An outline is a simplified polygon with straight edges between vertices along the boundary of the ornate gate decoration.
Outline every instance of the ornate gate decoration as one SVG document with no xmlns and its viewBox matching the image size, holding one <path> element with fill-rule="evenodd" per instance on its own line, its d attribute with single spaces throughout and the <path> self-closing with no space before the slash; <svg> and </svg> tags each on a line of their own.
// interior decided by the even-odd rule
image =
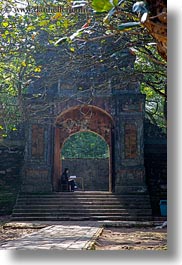
<svg viewBox="0 0 182 265">
<path fill-rule="evenodd" d="M 134 71 L 134 66 L 135 56 L 128 49 L 120 47 L 127 47 L 118 41 L 125 41 L 113 36 L 107 38 L 103 43 L 99 38 L 94 42 L 89 42 L 79 47 L 77 55 L 74 51 L 74 61 L 68 52 L 65 52 L 66 46 L 61 46 L 59 50 L 55 47 L 46 52 L 46 60 L 44 54 L 41 62 L 45 62 L 45 69 L 48 69 L 49 59 L 53 63 L 57 70 L 52 66 L 41 78 L 30 85 L 29 92 L 30 97 L 25 99 L 25 103 L 28 107 L 27 120 L 26 126 L 27 138 L 25 153 L 25 161 L 22 176 L 22 186 L 21 188 L 23 192 L 48 192 L 57 190 L 58 178 L 61 172 L 60 157 L 60 152 L 64 143 L 69 136 L 75 133 L 83 131 L 90 131 L 99 135 L 106 141 L 109 146 L 110 152 L 109 190 L 117 193 L 134 192 L 145 189 L 144 147 L 143 142 L 143 132 L 145 96 L 140 93 L 138 78 Z M 36 94 L 40 91 L 40 96 Z"/>
<path fill-rule="evenodd" d="M 62 149 L 63 145 L 67 138 L 71 135 L 78 132 L 89 131 L 94 132 L 99 135 L 105 140 L 109 147 L 110 154 L 109 167 L 109 191 L 112 191 L 112 135 L 113 121 L 111 116 L 100 108 L 90 105 L 85 105 L 83 106 L 78 106 L 68 109 L 70 110 L 65 111 L 58 116 L 56 120 L 55 126 L 56 126 L 55 130 L 54 157 L 54 165 L 53 186 L 54 190 L 57 190 L 59 178 L 62 171 L 62 168 L 60 160 L 60 150 Z"/>
</svg>

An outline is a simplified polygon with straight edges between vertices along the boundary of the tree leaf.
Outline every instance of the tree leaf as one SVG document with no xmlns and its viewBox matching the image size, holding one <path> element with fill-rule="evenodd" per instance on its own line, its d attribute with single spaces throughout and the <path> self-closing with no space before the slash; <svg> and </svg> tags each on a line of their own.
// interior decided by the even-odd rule
<svg viewBox="0 0 182 265">
<path fill-rule="evenodd" d="M 7 22 L 2 22 L 2 26 L 4 27 L 8 27 L 9 23 Z"/>
<path fill-rule="evenodd" d="M 70 49 L 71 52 L 74 52 L 75 50 L 74 46 L 73 48 L 72 46 Z"/>
<path fill-rule="evenodd" d="M 20 64 L 24 67 L 26 67 L 26 62 L 24 61 Z"/>
<path fill-rule="evenodd" d="M 56 13 L 52 18 L 53 20 L 57 20 L 61 18 L 62 17 L 62 13 L 60 12 Z"/>
<path fill-rule="evenodd" d="M 118 0 L 112 0 L 114 1 L 108 0 L 103 0 L 99 1 L 97 0 L 93 0 L 92 2 L 92 6 L 95 11 L 100 12 L 107 12 L 112 9 L 112 8 L 118 4 Z"/>
</svg>

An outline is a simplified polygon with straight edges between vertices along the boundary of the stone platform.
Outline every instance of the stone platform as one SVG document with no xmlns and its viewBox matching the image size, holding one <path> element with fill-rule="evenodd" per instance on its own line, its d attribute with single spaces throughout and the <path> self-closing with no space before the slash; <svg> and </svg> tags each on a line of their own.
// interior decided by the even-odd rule
<svg viewBox="0 0 182 265">
<path fill-rule="evenodd" d="M 9 250 L 68 250 L 83 250 L 92 249 L 92 245 L 103 229 L 99 223 L 95 222 L 83 222 L 79 223 L 75 222 L 74 223 L 66 222 L 62 222 L 64 223 L 49 225 L 31 234 L 15 240 L 9 242 L 1 246 L 0 249 Z M 13 224 L 17 226 L 19 224 Z M 34 223 L 34 228 L 36 225 Z M 36 224 L 39 225 L 41 224 Z"/>
</svg>

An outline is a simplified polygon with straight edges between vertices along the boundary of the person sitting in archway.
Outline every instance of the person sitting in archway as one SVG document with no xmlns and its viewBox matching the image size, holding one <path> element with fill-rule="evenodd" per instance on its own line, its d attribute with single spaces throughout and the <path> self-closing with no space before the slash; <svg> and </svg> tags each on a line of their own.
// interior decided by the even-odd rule
<svg viewBox="0 0 182 265">
<path fill-rule="evenodd" d="M 64 171 L 61 176 L 60 183 L 61 187 L 60 190 L 63 191 L 69 191 L 68 178 L 69 169 L 67 168 L 65 168 Z"/>
<path fill-rule="evenodd" d="M 61 191 L 67 191 L 74 192 L 75 187 L 75 183 L 73 179 L 69 179 L 68 175 L 69 171 L 69 169 L 67 168 L 65 168 L 64 171 L 61 176 Z"/>
</svg>

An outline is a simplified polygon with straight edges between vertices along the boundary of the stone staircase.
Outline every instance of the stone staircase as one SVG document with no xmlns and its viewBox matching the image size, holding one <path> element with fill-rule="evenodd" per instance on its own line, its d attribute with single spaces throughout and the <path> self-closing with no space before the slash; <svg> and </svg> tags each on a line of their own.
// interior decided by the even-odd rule
<svg viewBox="0 0 182 265">
<path fill-rule="evenodd" d="M 107 220 L 130 221 L 148 221 L 152 219 L 152 213 L 150 203 L 150 199 L 148 194 L 128 194 L 122 195 L 106 192 L 76 192 L 72 193 L 66 192 L 58 192 L 60 193 L 40 194 L 19 194 L 14 208 L 12 214 L 12 221 L 41 221 L 86 220 Z"/>
</svg>

